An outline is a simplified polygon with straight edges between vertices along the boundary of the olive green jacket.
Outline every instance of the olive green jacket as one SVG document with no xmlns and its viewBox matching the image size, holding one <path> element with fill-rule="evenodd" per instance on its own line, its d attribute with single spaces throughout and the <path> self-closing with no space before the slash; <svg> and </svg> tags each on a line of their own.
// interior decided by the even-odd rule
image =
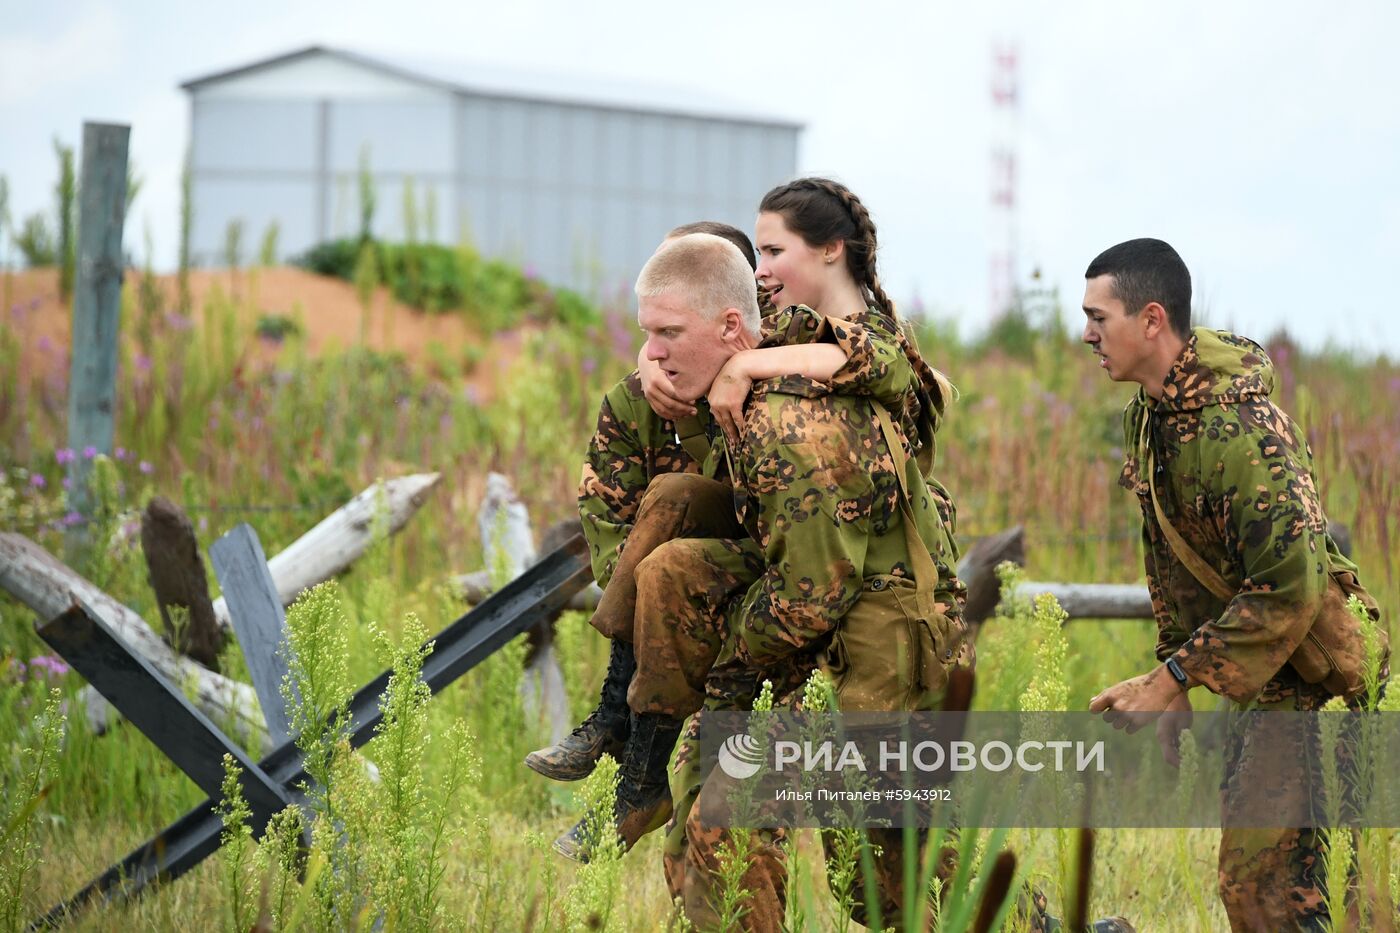
<svg viewBox="0 0 1400 933">
<path fill-rule="evenodd" d="M 1331 572 L 1356 573 L 1356 567 L 1339 552 L 1329 533 L 1313 471 L 1312 453 L 1296 423 L 1269 399 L 1275 385 L 1274 368 L 1259 344 L 1226 332 L 1196 328 L 1166 378 L 1163 398 L 1154 401 L 1141 389 L 1123 413 L 1126 461 L 1119 483 L 1137 494 L 1144 516 L 1143 539 L 1148 583 L 1159 634 L 1157 658 L 1176 657 L 1183 669 L 1214 692 L 1239 702 L 1276 700 L 1290 688 L 1281 672 L 1321 611 Z M 1149 448 L 1155 461 L 1156 491 L 1168 521 L 1197 554 L 1239 592 L 1226 602 L 1209 592 L 1175 555 L 1157 520 L 1145 474 Z"/>
</svg>

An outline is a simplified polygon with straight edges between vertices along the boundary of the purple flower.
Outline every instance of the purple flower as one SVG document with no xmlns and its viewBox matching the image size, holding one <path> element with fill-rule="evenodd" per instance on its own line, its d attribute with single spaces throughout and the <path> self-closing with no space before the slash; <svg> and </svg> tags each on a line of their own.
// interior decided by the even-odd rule
<svg viewBox="0 0 1400 933">
<path fill-rule="evenodd" d="M 56 656 L 43 655 L 32 658 L 29 663 L 29 669 L 32 676 L 37 672 L 42 672 L 42 676 L 47 680 L 57 679 L 68 674 L 70 670 L 69 666 L 62 660 Z"/>
<path fill-rule="evenodd" d="M 154 472 L 152 464 L 144 460 L 140 460 L 138 469 L 140 473 L 148 475 Z"/>
<path fill-rule="evenodd" d="M 585 357 L 581 362 L 581 369 L 584 376 L 591 376 L 597 368 L 596 360 L 590 357 Z"/>
<path fill-rule="evenodd" d="M 42 335 L 38 338 L 37 347 L 40 352 L 47 353 L 53 352 L 54 348 L 52 340 L 46 335 Z"/>
<path fill-rule="evenodd" d="M 97 447 L 89 445 L 84 447 L 83 452 L 83 457 L 90 460 L 95 458 L 98 454 Z"/>
<path fill-rule="evenodd" d="M 44 489 L 46 486 L 46 481 L 44 475 L 37 473 L 35 473 L 30 475 L 29 484 L 36 489 Z"/>
<path fill-rule="evenodd" d="M 58 464 L 63 465 L 73 462 L 76 458 L 72 448 L 62 448 L 55 451 L 55 457 Z"/>
<path fill-rule="evenodd" d="M 63 527 L 72 527 L 82 523 L 84 518 L 76 511 L 70 511 L 62 518 Z"/>
<path fill-rule="evenodd" d="M 71 490 L 72 486 L 72 481 L 70 477 L 65 477 L 62 481 L 62 488 L 66 490 Z"/>
<path fill-rule="evenodd" d="M 115 448 L 114 455 L 116 460 L 121 461 L 125 461 L 128 457 L 128 453 L 124 447 L 119 446 Z"/>
<path fill-rule="evenodd" d="M 150 357 L 142 353 L 138 353 L 135 358 L 135 362 L 137 370 L 142 373 L 148 373 L 152 368 L 153 363 Z"/>
</svg>

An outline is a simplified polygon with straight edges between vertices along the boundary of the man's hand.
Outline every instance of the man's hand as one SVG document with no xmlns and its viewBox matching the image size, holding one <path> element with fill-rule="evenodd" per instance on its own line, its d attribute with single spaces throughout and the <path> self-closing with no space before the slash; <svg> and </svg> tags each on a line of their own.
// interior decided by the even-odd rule
<svg viewBox="0 0 1400 933">
<path fill-rule="evenodd" d="M 747 358 L 746 351 L 740 351 L 729 358 L 716 377 L 707 396 L 713 416 L 726 437 L 731 450 L 736 449 L 744 424 L 744 408 L 751 390 L 753 381 L 746 368 Z"/>
<path fill-rule="evenodd" d="M 1131 734 L 1155 720 L 1176 701 L 1184 691 L 1162 665 L 1149 673 L 1118 683 L 1091 699 L 1089 706 L 1090 712 L 1103 713 L 1103 719 L 1117 729 L 1125 729 Z"/>
<path fill-rule="evenodd" d="M 1165 761 L 1174 768 L 1180 768 L 1180 737 L 1183 732 L 1190 728 L 1192 720 L 1192 708 L 1188 692 L 1180 691 L 1179 695 L 1167 708 L 1157 722 L 1156 729 L 1156 736 Z"/>
<path fill-rule="evenodd" d="M 655 361 L 646 358 L 644 346 L 638 357 L 637 365 L 644 397 L 654 412 L 661 418 L 673 421 L 697 413 L 693 404 L 682 399 L 675 393 L 673 385 Z"/>
</svg>

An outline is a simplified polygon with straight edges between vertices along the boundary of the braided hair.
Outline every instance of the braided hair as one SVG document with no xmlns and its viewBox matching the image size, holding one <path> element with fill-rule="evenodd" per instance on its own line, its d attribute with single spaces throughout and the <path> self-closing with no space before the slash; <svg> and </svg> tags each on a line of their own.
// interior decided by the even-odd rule
<svg viewBox="0 0 1400 933">
<path fill-rule="evenodd" d="M 787 227 L 813 247 L 825 246 L 838 240 L 844 241 L 844 252 L 847 269 L 868 302 L 891 317 L 896 317 L 895 306 L 881 286 L 876 270 L 876 228 L 868 210 L 858 197 L 842 184 L 826 178 L 807 177 L 795 180 L 770 190 L 761 201 L 759 211 L 781 214 Z"/>
<path fill-rule="evenodd" d="M 781 214 L 787 228 L 801 237 L 807 245 L 816 248 L 842 239 L 847 268 L 866 300 L 894 320 L 899 320 L 893 303 L 880 284 L 876 269 L 877 238 L 875 225 L 867 208 L 853 192 L 839 182 L 819 177 L 804 177 L 774 188 L 762 198 L 759 211 Z M 943 373 L 929 366 L 920 359 L 926 372 L 921 380 L 934 388 L 940 396 L 933 403 L 940 416 L 948 399 L 956 397 L 956 390 Z M 908 355 L 919 357 L 917 346 L 910 340 L 911 334 L 905 334 L 901 341 Z"/>
</svg>

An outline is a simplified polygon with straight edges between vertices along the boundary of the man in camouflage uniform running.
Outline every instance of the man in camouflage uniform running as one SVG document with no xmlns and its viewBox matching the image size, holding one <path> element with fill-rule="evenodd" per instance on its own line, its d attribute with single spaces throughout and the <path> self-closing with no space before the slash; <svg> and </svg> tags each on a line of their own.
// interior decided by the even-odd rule
<svg viewBox="0 0 1400 933">
<path fill-rule="evenodd" d="M 1165 711 L 1190 712 L 1189 688 L 1198 685 L 1250 708 L 1314 711 L 1336 695 L 1354 703 L 1361 691 L 1360 671 L 1364 649 L 1359 623 L 1344 606 L 1347 595 L 1356 595 L 1378 621 L 1377 605 L 1360 585 L 1356 566 L 1340 553 L 1328 530 L 1312 468 L 1312 454 L 1297 424 L 1268 398 L 1275 383 L 1272 364 L 1258 344 L 1233 334 L 1190 327 L 1190 276 L 1182 260 L 1168 244 L 1140 238 L 1101 253 L 1086 271 L 1084 336 L 1112 380 L 1137 382 L 1142 386 L 1124 413 L 1125 463 L 1121 484 L 1136 493 L 1142 509 L 1146 574 L 1158 628 L 1157 669 L 1106 689 L 1089 706 L 1117 725 L 1136 728 Z M 1329 924 L 1321 876 L 1322 834 L 1313 829 L 1240 829 L 1227 826 L 1231 800 L 1244 790 L 1268 786 L 1270 753 L 1295 754 L 1249 741 L 1248 733 L 1230 735 L 1230 768 L 1221 796 L 1226 818 L 1219 852 L 1219 892 L 1234 931 L 1324 930 Z M 1170 761 L 1182 718 L 1164 717 L 1157 728 Z"/>
</svg>

